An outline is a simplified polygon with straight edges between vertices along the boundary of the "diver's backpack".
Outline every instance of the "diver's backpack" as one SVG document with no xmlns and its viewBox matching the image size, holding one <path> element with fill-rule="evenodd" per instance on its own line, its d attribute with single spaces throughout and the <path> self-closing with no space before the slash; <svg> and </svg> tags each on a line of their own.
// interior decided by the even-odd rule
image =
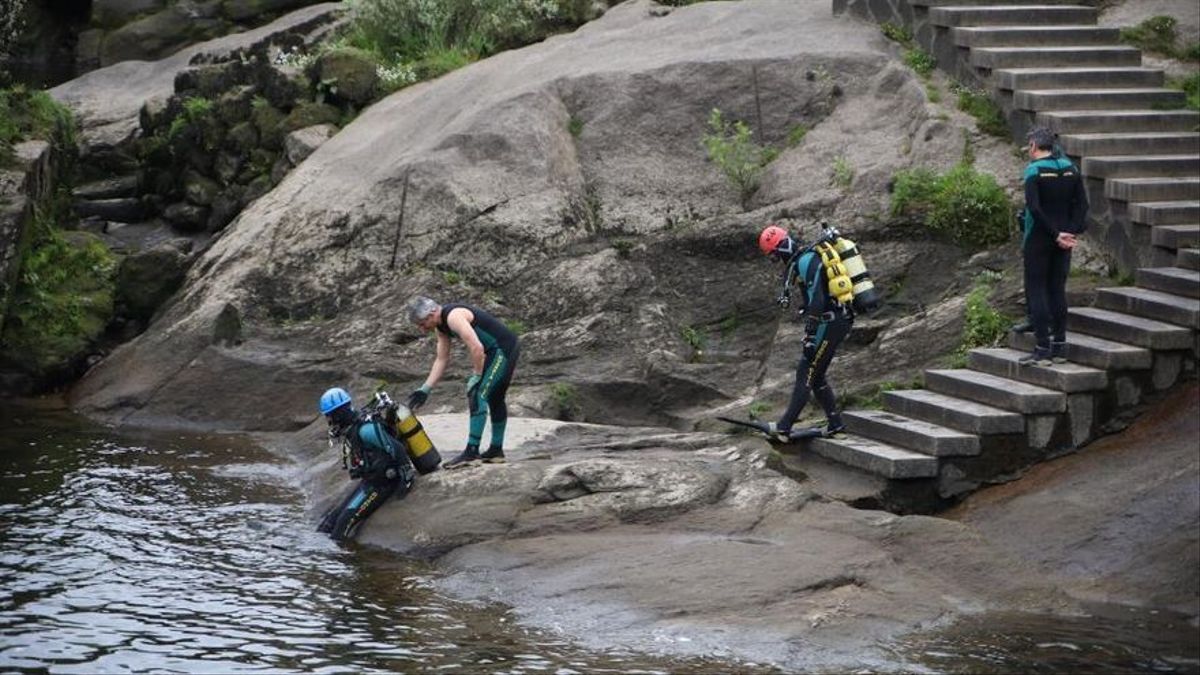
<svg viewBox="0 0 1200 675">
<path fill-rule="evenodd" d="M 812 250 L 820 257 L 825 271 L 830 296 L 846 307 L 850 308 L 856 313 L 867 314 L 879 307 L 881 300 L 855 242 L 842 237 L 835 227 L 823 224 L 823 235 L 806 250 Z"/>
</svg>

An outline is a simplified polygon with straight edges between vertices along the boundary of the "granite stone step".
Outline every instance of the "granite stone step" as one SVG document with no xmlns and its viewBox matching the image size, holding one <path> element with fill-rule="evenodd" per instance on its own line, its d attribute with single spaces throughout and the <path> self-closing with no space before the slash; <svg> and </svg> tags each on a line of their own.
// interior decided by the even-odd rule
<svg viewBox="0 0 1200 675">
<path fill-rule="evenodd" d="M 1180 248 L 1176 247 L 1176 266 L 1186 269 L 1196 270 L 1200 270 L 1200 249 L 1192 248 Z"/>
<path fill-rule="evenodd" d="M 1083 158 L 1081 168 L 1086 176 L 1101 178 L 1142 177 L 1159 177 L 1192 176 L 1200 174 L 1200 155 L 1187 155 L 1163 154 L 1161 155 L 1124 155 L 1088 156 Z"/>
<path fill-rule="evenodd" d="M 918 453 L 864 438 L 852 436 L 841 438 L 817 438 L 810 444 L 809 449 L 817 455 L 890 479 L 928 478 L 936 476 L 938 471 L 938 458 Z"/>
<path fill-rule="evenodd" d="M 1181 200 L 1177 201 L 1145 202 L 1129 203 L 1129 217 L 1132 222 L 1150 226 L 1191 224 L 1200 221 L 1200 201 Z"/>
<path fill-rule="evenodd" d="M 1049 366 L 1023 365 L 1018 361 L 1030 352 L 1004 348 L 983 348 L 972 350 L 968 356 L 969 367 L 974 370 L 1067 393 L 1102 390 L 1108 385 L 1107 374 L 1102 370 L 1073 363 L 1056 364 Z"/>
<path fill-rule="evenodd" d="M 1162 267 L 1160 268 L 1141 268 L 1136 271 L 1136 279 L 1137 285 L 1145 288 L 1179 296 L 1195 299 L 1200 298 L 1200 272 L 1176 267 Z"/>
<path fill-rule="evenodd" d="M 1163 88 L 1124 88 L 1120 89 L 1061 89 L 1015 90 L 1013 96 L 1013 104 L 1016 109 L 1033 111 L 1094 110 L 1101 109 L 1118 110 L 1125 109 L 1182 108 L 1186 99 L 1185 94 L 1181 91 Z"/>
<path fill-rule="evenodd" d="M 1119 178 L 1105 181 L 1105 196 L 1112 200 L 1131 202 L 1152 202 L 1185 200 L 1200 197 L 1200 176 L 1182 177 Z"/>
<path fill-rule="evenodd" d="M 974 67 L 988 69 L 1035 67 L 1077 67 L 1090 66 L 1135 67 L 1141 65 L 1141 51 L 1135 48 L 1122 46 L 1079 46 L 1077 47 L 994 47 L 971 49 L 968 62 Z"/>
<path fill-rule="evenodd" d="M 1187 110 L 1058 110 L 1038 111 L 1035 116 L 1035 124 L 1045 126 L 1060 134 L 1071 134 L 1117 132 L 1133 129 L 1148 132 L 1194 131 L 1200 123 L 1200 113 Z"/>
<path fill-rule="evenodd" d="M 850 432 L 854 434 L 931 456 L 965 456 L 978 455 L 981 449 L 978 436 L 924 421 L 881 410 L 851 410 L 843 412 L 843 418 Z"/>
<path fill-rule="evenodd" d="M 988 405 L 1025 414 L 1048 414 L 1066 412 L 1066 397 L 1064 393 L 1026 383 L 973 370 L 956 369 L 952 370 L 926 370 L 924 374 L 926 387 L 935 392 L 976 401 Z"/>
<path fill-rule="evenodd" d="M 1077 307 L 1068 309 L 1068 330 L 1154 350 L 1175 350 L 1192 349 L 1194 341 L 1193 331 L 1185 327 L 1136 316 L 1093 307 Z"/>
<path fill-rule="evenodd" d="M 1099 308 L 1153 319 L 1200 330 L 1200 300 L 1140 287 L 1126 286 L 1126 287 L 1097 288 L 1096 303 Z"/>
<path fill-rule="evenodd" d="M 1195 152 L 1194 148 L 1200 143 L 1200 133 L 1178 131 L 1174 132 L 1128 132 L 1075 134 L 1061 135 L 1060 140 L 1063 149 L 1072 156 L 1115 155 L 1142 152 L 1147 154 Z"/>
<path fill-rule="evenodd" d="M 1098 15 L 1096 8 L 1080 6 L 1055 6 L 1031 2 L 1010 6 L 954 6 L 930 8 L 928 18 L 933 25 L 949 27 L 1004 25 L 1010 26 L 1029 25 L 1045 26 L 1058 25 L 1095 25 Z"/>
<path fill-rule="evenodd" d="M 983 435 L 1012 434 L 1025 433 L 1025 422 L 1021 414 L 923 389 L 887 391 L 883 396 L 884 409 L 890 412 L 972 434 Z"/>
<path fill-rule="evenodd" d="M 1185 224 L 1181 225 L 1162 225 L 1151 227 L 1151 242 L 1155 246 L 1172 249 L 1200 248 L 1200 225 L 1194 224 Z"/>
<path fill-rule="evenodd" d="M 1119 44 L 1119 29 L 1091 25 L 1055 26 L 1027 23 L 1021 25 L 961 27 L 950 28 L 951 37 L 955 44 L 961 47 L 976 48 L 986 47 L 1071 46 L 1109 46 Z"/>
<path fill-rule="evenodd" d="M 1165 81 L 1163 70 L 1144 67 L 1119 67 L 1115 68 L 1093 67 L 1060 67 L 1056 68 L 1023 68 L 1001 69 L 993 71 L 993 81 L 1000 90 L 1077 89 L 1150 88 L 1161 87 Z"/>
<path fill-rule="evenodd" d="M 1145 370 L 1151 367 L 1153 360 L 1152 352 L 1147 349 L 1090 335 L 1067 331 L 1066 336 L 1067 345 L 1066 354 L 1069 361 L 1104 370 Z M 1033 333 L 1010 333 L 1009 340 L 1010 347 L 1026 353 L 1033 350 L 1036 341 Z"/>
</svg>

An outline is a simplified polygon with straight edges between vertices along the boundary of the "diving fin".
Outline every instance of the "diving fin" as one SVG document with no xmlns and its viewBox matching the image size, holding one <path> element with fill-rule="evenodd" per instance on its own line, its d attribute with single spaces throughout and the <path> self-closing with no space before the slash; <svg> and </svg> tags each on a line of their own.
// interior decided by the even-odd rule
<svg viewBox="0 0 1200 675">
<path fill-rule="evenodd" d="M 820 437 L 825 433 L 821 427 L 813 427 L 795 428 L 791 430 L 786 435 L 772 430 L 771 423 L 752 420 L 744 420 L 726 417 L 716 417 L 721 421 L 755 430 L 765 436 L 769 442 L 780 444 Z"/>
</svg>

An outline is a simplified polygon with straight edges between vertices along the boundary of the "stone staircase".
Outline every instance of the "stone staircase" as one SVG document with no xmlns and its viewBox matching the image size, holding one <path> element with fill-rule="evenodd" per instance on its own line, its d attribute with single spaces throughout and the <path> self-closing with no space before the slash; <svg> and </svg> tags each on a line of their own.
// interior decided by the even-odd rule
<svg viewBox="0 0 1200 675">
<path fill-rule="evenodd" d="M 986 483 L 1009 480 L 1034 463 L 1072 450 L 1124 424 L 1120 414 L 1185 377 L 1194 377 L 1200 341 L 1200 113 L 1182 109 L 1183 93 L 1163 88 L 1163 72 L 1142 66 L 1140 50 L 1118 44 L 1118 30 L 1097 27 L 1097 9 L 1071 1 L 1006 2 L 971 0 L 834 0 L 834 10 L 910 26 L 921 44 L 958 79 L 987 86 L 1007 113 L 1015 135 L 1036 124 L 1058 131 L 1064 149 L 1081 167 L 1088 188 L 1094 228 L 1125 269 L 1135 271 L 1136 285 L 1098 289 L 1095 306 L 1070 308 L 1067 363 L 1046 367 L 1018 365 L 1017 360 L 1033 348 L 1033 335 L 1011 335 L 1008 347 L 972 350 L 966 369 L 926 370 L 923 389 L 886 392 L 882 410 L 851 410 L 844 413 L 850 433 L 845 438 L 812 440 L 806 452 L 856 469 L 874 488 L 869 504 L 901 512 L 931 511 Z M 808 471 L 803 453 L 785 458 L 795 470 Z"/>
<path fill-rule="evenodd" d="M 1200 341 L 1200 255 L 1195 249 L 1177 249 L 1175 266 L 1138 269 L 1136 285 L 1098 289 L 1095 306 L 1069 309 L 1067 363 L 1048 366 L 1021 366 L 1017 360 L 1033 348 L 1032 334 L 1011 334 L 1008 347 L 972 349 L 966 369 L 934 369 L 924 372 L 924 389 L 885 392 L 882 410 L 847 410 L 844 414 L 849 432 L 842 438 L 816 439 L 785 460 L 800 472 L 809 470 L 801 460 L 806 452 L 852 467 L 876 483 L 870 504 L 899 512 L 928 512 L 948 504 L 983 484 L 1010 480 L 1033 463 L 1074 450 L 1098 436 L 1124 426 L 1120 414 L 1186 377 L 1194 377 Z"/>
</svg>

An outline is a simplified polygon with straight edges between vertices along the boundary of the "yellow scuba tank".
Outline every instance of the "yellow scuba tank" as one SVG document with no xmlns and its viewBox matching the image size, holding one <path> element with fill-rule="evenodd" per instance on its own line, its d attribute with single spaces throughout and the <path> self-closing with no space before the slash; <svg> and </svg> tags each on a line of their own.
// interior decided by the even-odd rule
<svg viewBox="0 0 1200 675">
<path fill-rule="evenodd" d="M 875 287 L 861 255 L 853 241 L 838 236 L 835 243 L 835 247 L 842 263 L 852 283 L 853 307 L 856 312 L 867 313 L 878 308 L 880 301 L 879 293 Z"/>
<path fill-rule="evenodd" d="M 828 286 L 829 292 L 839 303 L 849 306 L 854 299 L 853 291 L 854 287 L 847 268 L 843 263 L 837 251 L 831 243 L 822 242 L 817 245 L 816 250 L 822 260 L 828 279 Z"/>
<path fill-rule="evenodd" d="M 440 455 L 414 413 L 408 408 L 402 404 L 396 406 L 396 435 L 402 442 L 416 470 L 421 474 L 427 474 L 437 469 L 441 461 Z"/>
</svg>

